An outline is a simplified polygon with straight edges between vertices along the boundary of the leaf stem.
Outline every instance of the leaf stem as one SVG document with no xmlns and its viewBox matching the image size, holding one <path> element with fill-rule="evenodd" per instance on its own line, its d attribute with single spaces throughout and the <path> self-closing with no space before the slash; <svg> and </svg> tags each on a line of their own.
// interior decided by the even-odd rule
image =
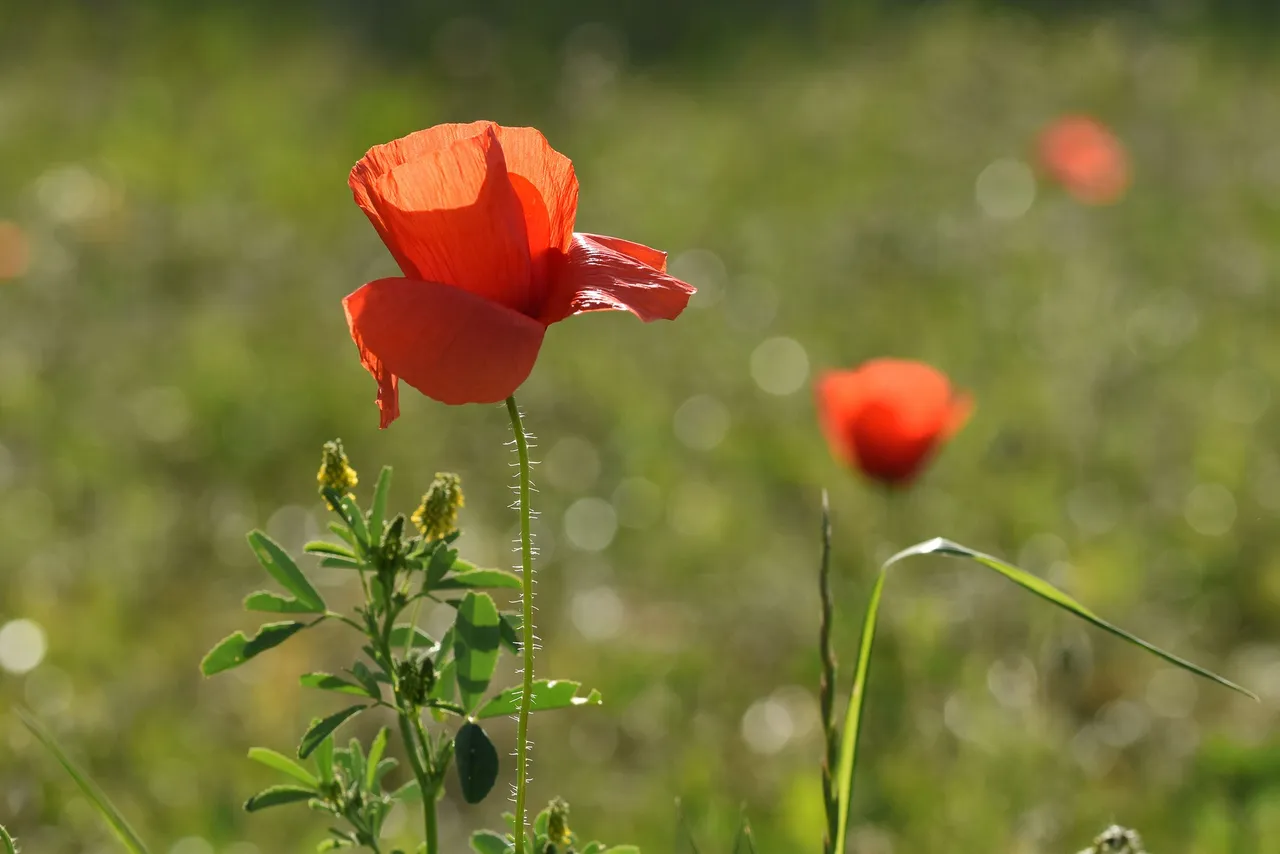
<svg viewBox="0 0 1280 854">
<path fill-rule="evenodd" d="M 519 501 L 522 568 L 522 637 L 521 644 L 523 679 L 518 712 L 517 736 L 516 803 L 515 854 L 524 854 L 525 840 L 528 753 L 528 720 L 534 685 L 534 653 L 532 560 L 530 494 L 530 468 L 528 446 L 518 406 L 513 396 L 507 398 L 506 404 L 514 435 L 519 459 Z"/>
</svg>

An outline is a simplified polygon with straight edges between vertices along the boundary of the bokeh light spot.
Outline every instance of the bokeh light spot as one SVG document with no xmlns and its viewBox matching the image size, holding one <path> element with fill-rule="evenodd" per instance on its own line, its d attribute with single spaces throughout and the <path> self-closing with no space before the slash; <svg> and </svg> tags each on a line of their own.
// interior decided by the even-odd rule
<svg viewBox="0 0 1280 854">
<path fill-rule="evenodd" d="M 750 368 L 752 377 L 758 386 L 767 393 L 780 396 L 792 394 L 803 386 L 809 374 L 809 360 L 804 347 L 792 338 L 778 337 L 766 340 L 756 347 L 750 358 Z"/>
<path fill-rule="evenodd" d="M 726 407 L 716 399 L 708 395 L 697 395 L 688 399 L 676 410 L 673 420 L 673 426 L 676 436 L 683 444 L 692 449 L 706 451 L 713 449 L 723 441 L 730 425 L 730 415 Z"/>
<path fill-rule="evenodd" d="M 547 454 L 541 468 L 552 486 L 567 492 L 582 492 L 588 490 L 595 484 L 600 472 L 600 463 L 599 454 L 591 443 L 581 438 L 570 436 L 559 440 Z"/>
<path fill-rule="evenodd" d="M 1035 200 L 1036 184 L 1033 172 L 1027 164 L 1017 159 L 1007 158 L 993 161 L 978 175 L 975 185 L 975 195 L 978 206 L 988 217 L 1005 220 L 1017 218 L 1027 213 Z"/>
<path fill-rule="evenodd" d="M 1192 489 L 1188 494 L 1184 506 L 1184 517 L 1193 530 L 1207 536 L 1220 536 L 1230 531 L 1236 519 L 1237 507 L 1235 499 L 1231 491 L 1219 484 L 1201 484 Z"/>
<path fill-rule="evenodd" d="M 576 547 L 585 551 L 600 551 L 611 545 L 617 530 L 618 522 L 616 512 L 610 503 L 600 498 L 588 497 L 575 501 L 565 513 L 564 526 L 566 537 Z"/>
<path fill-rule="evenodd" d="M 624 608 L 622 600 L 612 588 L 607 586 L 601 586 L 579 591 L 574 594 L 570 608 L 572 622 L 585 639 L 598 641 L 613 638 L 621 632 L 624 616 Z"/>
<path fill-rule="evenodd" d="M 757 701 L 750 706 L 744 714 L 741 723 L 741 734 L 744 741 L 753 752 L 763 755 L 772 755 L 781 751 L 793 737 L 795 726 L 790 711 L 785 703 L 772 696 Z"/>
<path fill-rule="evenodd" d="M 40 625 L 30 619 L 15 619 L 0 627 L 0 667 L 9 672 L 17 674 L 27 673 L 37 667 L 44 658 L 47 651 L 47 644 L 45 632 Z"/>
<path fill-rule="evenodd" d="M 169 850 L 169 854 L 215 854 L 215 850 L 210 842 L 201 837 L 195 836 L 189 836 L 181 839 L 174 843 Z"/>
<path fill-rule="evenodd" d="M 693 285 L 697 290 L 690 300 L 687 307 L 696 309 L 710 307 L 720 302 L 724 295 L 726 276 L 726 268 L 723 261 L 713 251 L 702 249 L 691 249 L 670 260 L 669 269 L 671 275 Z"/>
</svg>

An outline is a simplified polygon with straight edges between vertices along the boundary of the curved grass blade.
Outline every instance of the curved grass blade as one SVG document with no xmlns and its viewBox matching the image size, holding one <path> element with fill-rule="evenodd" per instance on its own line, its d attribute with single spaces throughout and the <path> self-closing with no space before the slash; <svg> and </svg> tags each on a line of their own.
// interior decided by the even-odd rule
<svg viewBox="0 0 1280 854">
<path fill-rule="evenodd" d="M 132 854 L 149 854 L 148 849 L 127 821 L 119 812 L 103 792 L 68 756 L 50 733 L 29 713 L 22 709 L 15 709 L 16 713 L 27 728 L 54 757 L 70 776 L 126 849 Z"/>
<path fill-rule="evenodd" d="M 0 825 L 0 854 L 19 854 L 14 840 L 2 825 Z"/>
<path fill-rule="evenodd" d="M 1258 696 L 1247 689 L 1215 673 L 1162 649 L 1108 622 L 1066 594 L 1039 578 L 999 559 L 942 538 L 935 538 L 907 548 L 889 558 L 882 566 L 867 606 L 854 682 L 845 719 L 838 772 L 838 792 L 837 851 L 844 851 L 857 755 L 858 739 L 870 662 L 875 636 L 879 608 L 888 569 L 895 564 L 910 557 L 935 554 L 968 559 L 991 569 L 1027 590 L 1093 625 L 1145 650 L 1171 664 L 1256 700 Z"/>
</svg>

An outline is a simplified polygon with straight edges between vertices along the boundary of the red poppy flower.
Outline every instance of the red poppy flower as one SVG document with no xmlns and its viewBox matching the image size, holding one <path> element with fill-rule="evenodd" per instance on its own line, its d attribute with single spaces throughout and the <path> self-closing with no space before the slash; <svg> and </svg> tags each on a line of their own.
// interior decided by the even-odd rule
<svg viewBox="0 0 1280 854">
<path fill-rule="evenodd" d="M 363 365 L 377 379 L 382 428 L 398 417 L 398 379 L 446 404 L 498 402 L 510 396 L 531 372 L 547 326 L 577 313 L 626 309 L 645 321 L 676 318 L 695 289 L 665 273 L 665 253 L 621 239 L 573 232 L 579 189 L 571 161 L 553 149 L 538 130 L 477 123 L 439 125 L 371 149 L 353 168 L 348 181 L 356 198 L 405 275 L 371 281 L 343 300 L 349 326 Z"/>
<path fill-rule="evenodd" d="M 820 421 L 834 455 L 874 479 L 892 485 L 906 484 L 914 477 L 936 448 L 963 426 L 973 408 L 969 396 L 955 393 L 945 375 L 928 365 L 917 362 L 883 358 L 867 362 L 855 370 L 828 372 L 817 381 L 816 390 Z"/>
<path fill-rule="evenodd" d="M 1108 204 L 1118 201 L 1124 194 L 1130 184 L 1130 172 L 1127 154 L 1122 144 L 1105 126 L 1090 118 L 1082 116 L 1071 116 L 1057 120 L 1042 133 L 1039 142 L 1039 158 L 1046 171 L 1077 199 L 1088 204 Z"/>
</svg>

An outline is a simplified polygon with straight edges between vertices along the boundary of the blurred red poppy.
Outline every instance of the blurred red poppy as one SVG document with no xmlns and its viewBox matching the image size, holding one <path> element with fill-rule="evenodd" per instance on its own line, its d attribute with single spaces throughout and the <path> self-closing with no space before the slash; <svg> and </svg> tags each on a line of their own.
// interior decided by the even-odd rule
<svg viewBox="0 0 1280 854">
<path fill-rule="evenodd" d="M 1127 190 L 1130 182 L 1129 160 L 1123 144 L 1103 125 L 1090 117 L 1070 116 L 1057 120 L 1042 132 L 1039 142 L 1039 159 L 1044 169 L 1079 201 L 1091 204 L 1109 204 L 1118 201 Z"/>
<path fill-rule="evenodd" d="M 931 366 L 918 362 L 884 358 L 867 362 L 855 370 L 828 372 L 817 381 L 816 392 L 821 426 L 836 457 L 874 479 L 894 486 L 911 481 L 934 451 L 964 424 L 973 408 L 970 397 L 954 392 L 946 376 Z"/>
<path fill-rule="evenodd" d="M 573 232 L 579 187 L 570 160 L 554 150 L 537 129 L 505 127 L 484 122 L 439 125 L 372 149 L 352 168 L 349 181 L 355 197 L 405 274 L 368 283 L 343 300 L 349 327 L 365 368 L 377 379 L 382 428 L 398 417 L 398 378 L 435 400 L 450 404 L 498 402 L 511 395 L 532 371 L 547 325 L 582 312 L 623 309 L 645 321 L 674 318 L 682 312 L 695 288 L 665 273 L 665 253 L 621 239 Z"/>
<path fill-rule="evenodd" d="M 22 276 L 28 268 L 30 257 L 30 246 L 26 234 L 16 223 L 0 220 L 0 280 L 15 278 Z"/>
</svg>

